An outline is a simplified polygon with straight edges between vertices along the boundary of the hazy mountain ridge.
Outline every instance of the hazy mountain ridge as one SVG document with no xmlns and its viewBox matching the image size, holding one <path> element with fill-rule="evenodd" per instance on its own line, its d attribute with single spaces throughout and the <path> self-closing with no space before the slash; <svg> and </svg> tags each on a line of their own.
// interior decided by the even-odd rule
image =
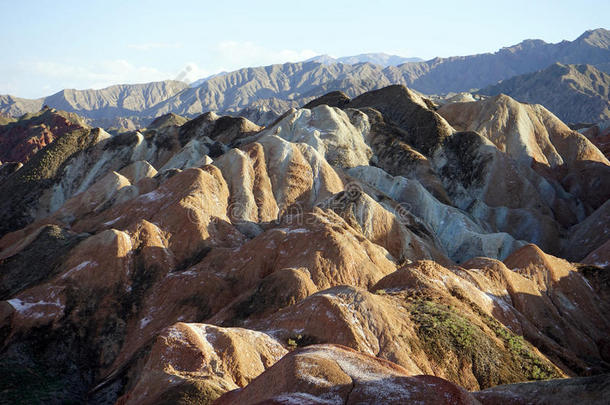
<svg viewBox="0 0 610 405">
<path fill-rule="evenodd" d="M 486 87 L 478 92 L 482 94 L 494 96 L 503 93 L 523 102 L 542 104 L 565 122 L 600 122 L 610 119 L 610 75 L 597 69 L 590 65 L 565 65 L 557 63 L 545 69 L 536 72 L 518 76 L 505 80 L 496 85 Z"/>
<path fill-rule="evenodd" d="M 164 81 L 139 84 L 131 84 L 115 85 L 97 90 L 90 89 L 86 90 L 65 89 L 50 96 L 37 99 L 26 99 L 5 95 L 0 95 L 0 111 L 15 117 L 40 110 L 44 105 L 64 111 L 77 113 L 84 118 L 95 124 L 101 122 L 108 124 L 118 118 L 126 118 L 139 117 L 142 112 L 166 99 L 176 95 L 188 87 L 185 83 L 178 81 Z"/>
<path fill-rule="evenodd" d="M 410 63 L 400 66 L 403 76 L 408 77 L 407 85 L 426 94 L 435 94 L 465 91 L 481 88 L 513 76 L 535 71 L 542 69 L 556 62 L 571 64 L 584 64 L 599 65 L 601 69 L 606 69 L 610 58 L 610 50 L 608 46 L 610 39 L 610 30 L 600 29 L 587 31 L 575 40 L 550 44 L 540 40 L 526 40 L 516 45 L 504 48 L 494 53 L 487 53 L 475 55 L 444 58 L 436 58 L 426 62 Z"/>
<path fill-rule="evenodd" d="M 113 114 L 126 116 L 133 115 L 152 107 L 167 99 L 179 93 L 188 87 L 185 83 L 178 81 L 167 81 L 129 85 L 115 85 L 99 90 L 81 90 L 67 89 L 45 98 L 45 104 L 51 105 L 56 108 L 71 112 L 78 112 L 88 118 L 104 118 Z"/>
<path fill-rule="evenodd" d="M 325 64 L 342 63 L 347 64 L 370 63 L 385 67 L 390 66 L 396 66 L 408 62 L 420 62 L 425 60 L 417 57 L 405 57 L 396 55 L 392 55 L 384 53 L 365 53 L 363 54 L 335 58 L 327 54 L 315 56 L 315 57 L 308 59 L 304 62 L 317 62 Z"/>
<path fill-rule="evenodd" d="M 17 97 L 10 95 L 0 95 L 0 108 L 2 112 L 12 117 L 19 117 L 27 113 L 35 112 L 40 110 L 44 104 L 44 99 L 28 99 Z"/>
</svg>

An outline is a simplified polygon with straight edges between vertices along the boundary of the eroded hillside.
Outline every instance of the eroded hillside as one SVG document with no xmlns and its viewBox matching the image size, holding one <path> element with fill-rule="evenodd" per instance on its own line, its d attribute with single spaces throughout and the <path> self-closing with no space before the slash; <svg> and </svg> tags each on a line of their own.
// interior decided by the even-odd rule
<svg viewBox="0 0 610 405">
<path fill-rule="evenodd" d="M 183 124 L 172 115 L 146 131 L 111 136 L 100 129 L 81 129 L 63 135 L 1 181 L 0 276 L 0 390 L 8 401 L 59 403 L 66 401 L 129 404 L 188 403 L 306 403 L 317 404 L 422 402 L 461 404 L 529 403 L 534 399 L 602 403 L 607 396 L 610 367 L 610 295 L 607 257 L 609 214 L 608 160 L 586 137 L 570 129 L 542 106 L 523 105 L 505 96 L 476 102 L 451 104 L 436 111 L 431 102 L 403 86 L 391 86 L 352 98 L 344 94 L 329 94 L 303 108 L 289 110 L 266 129 L 244 119 L 207 113 Z"/>
</svg>

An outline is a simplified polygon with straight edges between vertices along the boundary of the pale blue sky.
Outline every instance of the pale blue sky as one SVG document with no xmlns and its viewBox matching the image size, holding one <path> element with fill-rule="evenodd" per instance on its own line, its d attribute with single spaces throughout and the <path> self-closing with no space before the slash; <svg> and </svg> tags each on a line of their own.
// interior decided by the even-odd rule
<svg viewBox="0 0 610 405">
<path fill-rule="evenodd" d="M 0 1 L 0 20 L 2 31 L 0 38 L 0 94 L 11 94 L 23 97 L 38 97 L 51 94 L 65 88 L 99 88 L 118 83 L 135 83 L 175 78 L 189 66 L 190 72 L 186 79 L 191 81 L 220 71 L 300 60 L 322 53 L 341 56 L 370 52 L 382 52 L 425 58 L 492 52 L 528 38 L 538 38 L 550 42 L 574 39 L 587 29 L 609 28 L 610 2 L 605 0 L 553 1 L 409 1 L 288 1 L 113 1 Z"/>
</svg>

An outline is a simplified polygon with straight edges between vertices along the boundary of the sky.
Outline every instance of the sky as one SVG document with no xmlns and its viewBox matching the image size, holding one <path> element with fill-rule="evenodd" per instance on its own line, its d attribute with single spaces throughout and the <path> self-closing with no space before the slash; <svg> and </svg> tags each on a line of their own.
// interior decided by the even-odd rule
<svg viewBox="0 0 610 405">
<path fill-rule="evenodd" d="M 190 1 L 166 0 L 136 1 L 0 0 L 0 93 L 29 98 L 46 96 L 66 88 L 102 88 L 113 84 L 146 82 L 170 79 L 179 79 L 189 82 L 220 72 L 246 67 L 300 61 L 322 53 L 337 57 L 372 52 L 380 52 L 424 59 L 489 52 L 533 38 L 555 43 L 564 40 L 573 40 L 588 29 L 609 28 L 610 0 L 504 1 L 424 1 L 361 1 L 319 0 L 299 1 Z"/>
</svg>

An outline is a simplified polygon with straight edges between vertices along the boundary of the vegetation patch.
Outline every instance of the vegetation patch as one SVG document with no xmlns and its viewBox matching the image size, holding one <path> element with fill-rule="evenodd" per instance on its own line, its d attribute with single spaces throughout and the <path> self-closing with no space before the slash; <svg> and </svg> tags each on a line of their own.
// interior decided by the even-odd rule
<svg viewBox="0 0 610 405">
<path fill-rule="evenodd" d="M 298 334 L 291 337 L 287 339 L 286 343 L 289 347 L 289 348 L 293 350 L 297 348 L 320 343 L 320 342 L 315 336 Z"/>
<path fill-rule="evenodd" d="M 202 379 L 200 380 L 188 380 L 172 387 L 167 391 L 162 394 L 157 403 L 161 405 L 203 405 L 212 404 L 218 398 L 226 392 L 226 388 L 209 380 Z"/>
<path fill-rule="evenodd" d="M 93 138 L 89 136 L 90 130 L 82 129 L 64 134 L 37 153 L 20 169 L 0 184 L 0 195 L 12 197 L 0 200 L 0 236 L 10 231 L 24 227 L 33 220 L 31 208 L 37 205 L 39 199 L 43 192 L 51 186 L 62 171 L 69 158 L 76 153 L 90 145 Z"/>
<path fill-rule="evenodd" d="M 414 300 L 408 304 L 412 319 L 417 326 L 416 331 L 424 346 L 426 353 L 438 364 L 447 370 L 450 379 L 460 382 L 460 374 L 464 367 L 470 367 L 481 388 L 520 381 L 537 380 L 560 377 L 558 370 L 549 362 L 538 355 L 530 344 L 520 336 L 516 335 L 493 318 L 481 312 L 477 314 L 484 322 L 480 324 L 464 316 L 451 306 L 439 304 L 428 300 Z M 452 364 L 452 359 L 458 358 L 458 364 Z"/>
<path fill-rule="evenodd" d="M 138 141 L 138 135 L 136 131 L 131 131 L 116 135 L 109 139 L 107 143 L 104 146 L 104 150 L 112 150 L 127 146 L 131 146 L 135 145 Z"/>
</svg>

